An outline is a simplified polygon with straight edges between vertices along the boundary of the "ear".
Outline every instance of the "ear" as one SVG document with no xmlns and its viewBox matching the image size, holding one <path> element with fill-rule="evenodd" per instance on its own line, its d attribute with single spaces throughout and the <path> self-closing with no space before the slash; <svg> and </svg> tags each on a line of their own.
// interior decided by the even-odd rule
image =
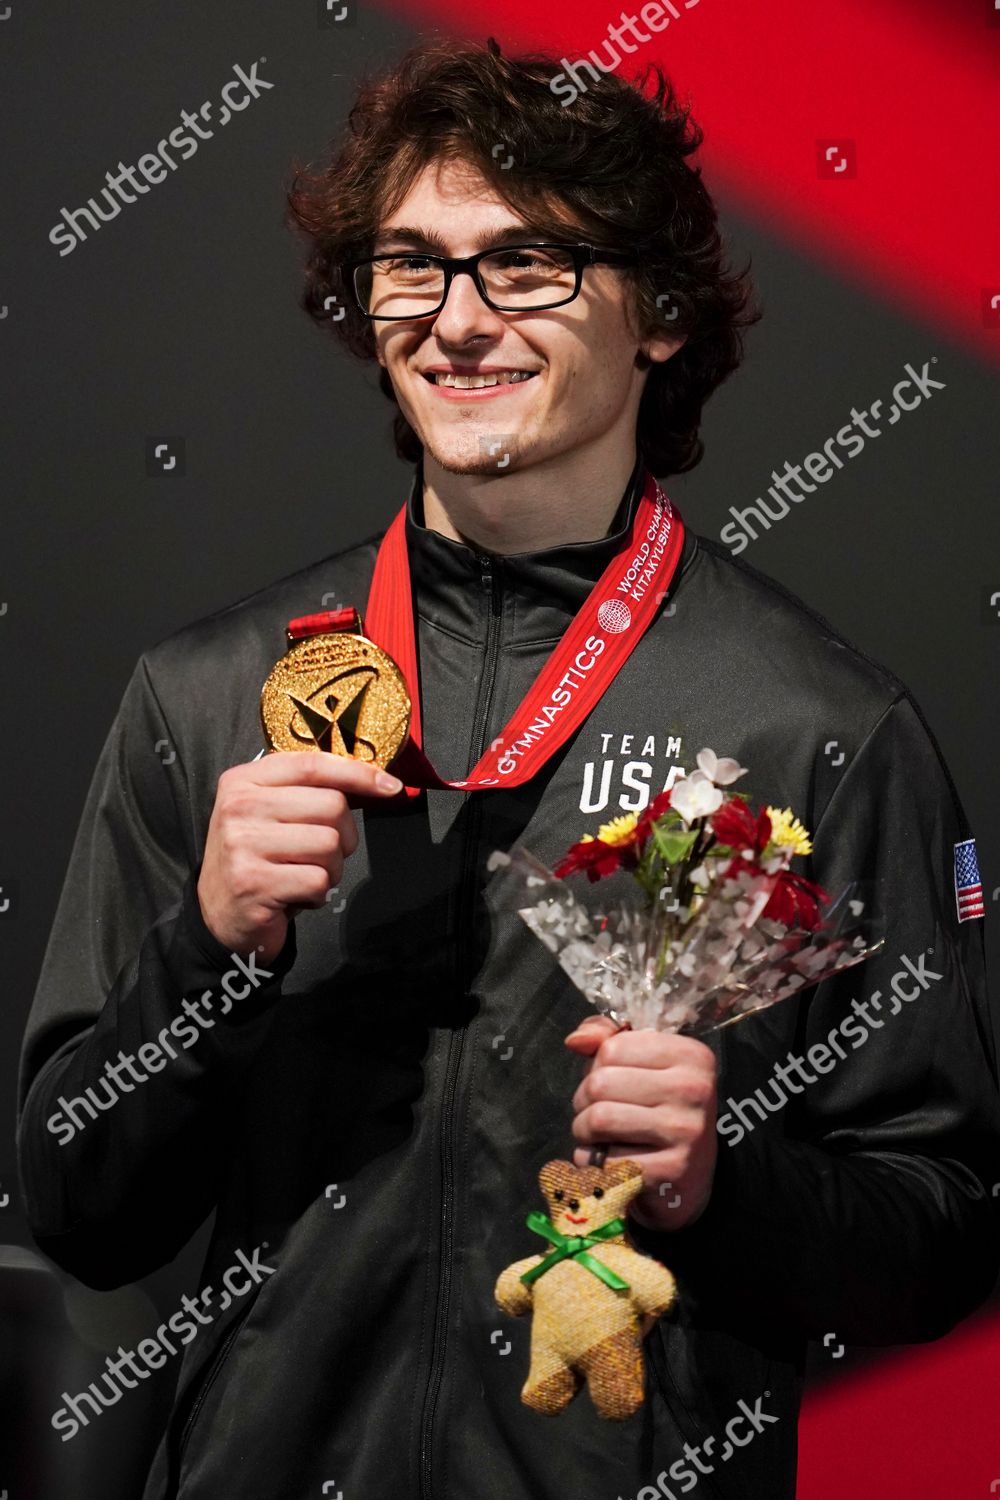
<svg viewBox="0 0 1000 1500">
<path fill-rule="evenodd" d="M 569 1193 L 577 1184 L 577 1170 L 570 1162 L 563 1160 L 554 1160 L 545 1164 L 540 1170 L 538 1180 L 543 1195 L 549 1199 L 554 1191 L 560 1188 Z"/>
<path fill-rule="evenodd" d="M 686 343 L 686 335 L 678 337 L 657 331 L 644 339 L 640 345 L 640 353 L 653 363 L 661 363 L 666 361 Z"/>
<path fill-rule="evenodd" d="M 635 1180 L 641 1188 L 643 1180 L 642 1170 L 639 1164 L 630 1158 L 616 1158 L 607 1162 L 603 1170 L 603 1181 L 605 1185 L 612 1186 Z"/>
</svg>

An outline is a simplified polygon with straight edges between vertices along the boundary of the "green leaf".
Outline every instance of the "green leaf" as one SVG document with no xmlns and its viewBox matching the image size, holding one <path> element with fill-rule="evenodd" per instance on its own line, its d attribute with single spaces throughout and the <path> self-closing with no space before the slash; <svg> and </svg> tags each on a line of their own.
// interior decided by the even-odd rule
<svg viewBox="0 0 1000 1500">
<path fill-rule="evenodd" d="M 650 825 L 654 837 L 658 834 L 666 834 L 685 835 L 689 830 L 687 824 L 679 812 L 674 809 L 669 809 Z"/>
<path fill-rule="evenodd" d="M 657 848 L 665 860 L 672 865 L 681 861 L 691 850 L 698 836 L 698 830 L 676 831 L 661 828 L 654 823 L 653 836 Z"/>
</svg>

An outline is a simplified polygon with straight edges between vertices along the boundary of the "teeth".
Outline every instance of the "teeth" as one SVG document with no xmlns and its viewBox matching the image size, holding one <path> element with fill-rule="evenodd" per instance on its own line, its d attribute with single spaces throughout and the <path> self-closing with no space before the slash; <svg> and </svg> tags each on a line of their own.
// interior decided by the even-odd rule
<svg viewBox="0 0 1000 1500">
<path fill-rule="evenodd" d="M 470 389 L 524 381 L 532 377 L 533 372 L 523 371 L 506 371 L 483 375 L 458 375 L 448 372 L 438 372 L 433 376 L 437 384 L 463 389 Z"/>
</svg>

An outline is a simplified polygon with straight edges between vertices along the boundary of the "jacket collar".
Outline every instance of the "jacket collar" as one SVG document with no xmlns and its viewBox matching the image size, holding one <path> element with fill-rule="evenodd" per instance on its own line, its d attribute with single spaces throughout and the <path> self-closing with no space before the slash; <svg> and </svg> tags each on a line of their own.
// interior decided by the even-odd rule
<svg viewBox="0 0 1000 1500">
<path fill-rule="evenodd" d="M 645 483 L 646 470 L 638 457 L 606 537 L 515 554 L 488 554 L 438 533 L 424 524 L 422 461 L 416 464 L 407 504 L 405 526 L 415 611 L 419 618 L 474 643 L 481 643 L 485 638 L 494 587 L 502 610 L 502 638 L 505 643 L 553 642 L 562 635 L 614 555 L 621 549 L 630 530 Z M 680 568 L 686 567 L 695 547 L 695 535 L 688 530 Z M 491 584 L 481 559 L 488 555 L 499 586 Z"/>
</svg>

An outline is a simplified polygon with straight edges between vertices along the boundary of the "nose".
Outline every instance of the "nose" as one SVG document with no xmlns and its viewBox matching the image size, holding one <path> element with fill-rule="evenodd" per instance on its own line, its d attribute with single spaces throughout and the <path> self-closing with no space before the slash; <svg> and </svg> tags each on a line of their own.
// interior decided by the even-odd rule
<svg viewBox="0 0 1000 1500">
<path fill-rule="evenodd" d="M 452 278 L 445 302 L 434 320 L 432 330 L 445 344 L 460 345 L 473 336 L 482 335 L 498 338 L 504 333 L 502 315 L 489 307 L 482 297 L 471 272 L 460 272 Z"/>
</svg>

